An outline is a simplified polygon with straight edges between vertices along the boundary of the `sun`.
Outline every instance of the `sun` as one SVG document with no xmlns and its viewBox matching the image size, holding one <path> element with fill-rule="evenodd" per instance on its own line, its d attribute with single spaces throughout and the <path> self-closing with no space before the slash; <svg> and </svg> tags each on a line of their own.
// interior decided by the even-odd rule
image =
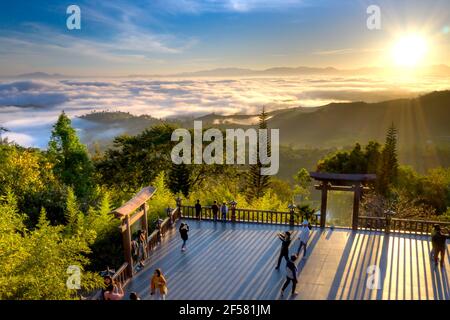
<svg viewBox="0 0 450 320">
<path fill-rule="evenodd" d="M 423 36 L 416 34 L 412 34 L 408 35 L 405 35 L 399 38 L 392 48 L 392 53 L 395 65 L 402 67 L 406 67 L 411 68 L 416 67 L 423 63 L 428 49 L 428 45 L 426 40 Z"/>
</svg>

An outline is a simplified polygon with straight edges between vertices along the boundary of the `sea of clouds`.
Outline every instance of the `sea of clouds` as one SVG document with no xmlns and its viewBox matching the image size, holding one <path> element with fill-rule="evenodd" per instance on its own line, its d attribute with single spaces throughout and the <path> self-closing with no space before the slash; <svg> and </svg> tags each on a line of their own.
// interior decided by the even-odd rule
<svg viewBox="0 0 450 320">
<path fill-rule="evenodd" d="M 45 147 L 50 136 L 51 128 L 58 116 L 63 110 L 74 119 L 74 125 L 80 131 L 89 129 L 76 117 L 94 111 L 125 111 L 136 115 L 147 114 L 157 118 L 198 116 L 214 112 L 220 114 L 257 114 L 263 105 L 269 110 L 302 106 L 307 107 L 321 106 L 331 102 L 358 101 L 374 102 L 396 98 L 411 97 L 422 93 L 450 88 L 450 80 L 443 78 L 424 78 L 411 80 L 374 77 L 342 77 L 322 76 L 250 78 L 221 79 L 217 78 L 189 78 L 183 79 L 167 78 L 161 79 L 135 78 L 95 79 L 91 78 L 38 80 L 6 79 L 0 80 L 0 125 L 8 129 L 6 136 L 24 146 Z"/>
</svg>

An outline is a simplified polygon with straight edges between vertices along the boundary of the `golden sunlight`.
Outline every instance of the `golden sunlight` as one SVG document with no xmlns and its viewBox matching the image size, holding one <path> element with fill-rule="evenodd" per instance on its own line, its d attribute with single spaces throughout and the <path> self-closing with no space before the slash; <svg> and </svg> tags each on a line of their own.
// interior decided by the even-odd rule
<svg viewBox="0 0 450 320">
<path fill-rule="evenodd" d="M 419 66 L 423 62 L 428 50 L 428 44 L 425 38 L 417 34 L 411 34 L 400 37 L 394 45 L 392 49 L 392 53 L 395 65 L 402 67 L 407 67 L 411 68 Z"/>
</svg>

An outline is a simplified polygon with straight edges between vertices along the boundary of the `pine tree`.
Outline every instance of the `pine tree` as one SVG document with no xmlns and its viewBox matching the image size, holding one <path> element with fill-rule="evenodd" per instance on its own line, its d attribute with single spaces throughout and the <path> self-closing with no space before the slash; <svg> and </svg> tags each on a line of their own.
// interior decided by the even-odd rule
<svg viewBox="0 0 450 320">
<path fill-rule="evenodd" d="M 250 165 L 247 175 L 247 181 L 246 194 L 249 201 L 262 197 L 270 186 L 270 176 L 261 174 L 261 170 L 264 166 L 258 156 L 257 163 L 253 165 Z M 267 129 L 267 114 L 264 108 L 259 116 L 259 129 Z M 266 141 L 262 141 L 267 145 L 267 153 L 270 158 L 271 153 L 270 140 L 268 135 Z M 259 143 L 258 145 L 257 151 L 259 155 Z"/>
<path fill-rule="evenodd" d="M 72 187 L 76 195 L 82 200 L 91 193 L 93 185 L 93 165 L 89 157 L 86 146 L 80 142 L 75 130 L 71 125 L 71 121 L 63 111 L 53 128 L 48 150 L 49 156 L 55 164 L 53 169 L 55 174 L 68 186 Z"/>
<path fill-rule="evenodd" d="M 174 194 L 181 193 L 186 197 L 189 195 L 191 187 L 190 171 L 186 164 L 182 163 L 180 164 L 173 164 L 168 176 L 168 187 Z"/>
<path fill-rule="evenodd" d="M 381 158 L 379 168 L 377 174 L 377 181 L 376 185 L 378 193 L 386 196 L 390 193 L 392 185 L 396 182 L 398 174 L 398 168 L 397 145 L 397 130 L 392 122 L 388 130 L 386 137 L 386 141 L 381 154 Z"/>
<path fill-rule="evenodd" d="M 76 196 L 71 188 L 69 186 L 67 193 L 66 208 L 65 212 L 66 224 L 65 229 L 67 234 L 71 235 L 75 234 L 79 231 L 80 225 L 79 216 L 80 218 L 80 212 L 79 210 Z"/>
</svg>

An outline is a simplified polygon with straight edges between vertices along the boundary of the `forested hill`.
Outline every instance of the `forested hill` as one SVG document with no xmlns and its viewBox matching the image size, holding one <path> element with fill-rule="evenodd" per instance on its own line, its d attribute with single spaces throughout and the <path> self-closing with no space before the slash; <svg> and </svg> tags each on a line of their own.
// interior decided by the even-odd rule
<svg viewBox="0 0 450 320">
<path fill-rule="evenodd" d="M 431 144 L 447 145 L 450 141 L 450 91 L 441 91 L 432 93 L 412 99 L 403 99 L 374 103 L 355 102 L 347 103 L 333 103 L 316 109 L 312 112 L 306 112 L 301 108 L 292 109 L 284 112 L 279 112 L 269 119 L 269 126 L 273 128 L 280 128 L 281 141 L 285 144 L 291 144 L 295 146 L 306 146 L 337 147 L 351 143 L 358 142 L 364 143 L 370 140 L 377 140 L 382 141 L 387 127 L 393 122 L 399 131 L 399 146 L 403 148 L 410 148 L 418 145 L 424 147 Z"/>
<path fill-rule="evenodd" d="M 333 103 L 317 108 L 307 108 L 301 107 L 274 111 L 269 113 L 269 128 L 280 128 L 281 143 L 298 147 L 341 147 L 358 141 L 363 143 L 370 140 L 382 140 L 387 127 L 393 122 L 399 131 L 399 145 L 405 148 L 415 145 L 446 144 L 450 142 L 450 90 L 430 93 L 413 99 L 401 99 L 375 103 L 356 102 L 342 103 Z M 96 123 L 98 131 L 119 127 L 130 134 L 138 133 L 149 126 L 163 121 L 147 115 L 136 116 L 123 112 L 102 112 L 85 115 L 80 118 Z M 256 123 L 257 115 L 236 115 L 226 116 L 213 114 L 196 118 L 203 121 L 204 126 L 233 127 L 246 127 Z M 192 125 L 192 121 L 175 121 L 187 126 Z"/>
<path fill-rule="evenodd" d="M 305 149 L 324 149 L 348 147 L 357 142 L 364 144 L 371 140 L 383 141 L 386 131 L 390 124 L 394 123 L 398 131 L 400 157 L 402 161 L 415 167 L 420 171 L 430 167 L 441 165 L 450 165 L 450 96 L 450 90 L 430 93 L 416 98 L 391 100 L 377 103 L 354 102 L 344 103 L 332 103 L 321 107 L 313 108 L 300 107 L 269 112 L 268 124 L 270 128 L 280 128 L 281 145 Z M 81 137 L 85 143 L 90 144 L 94 141 L 100 141 L 102 145 L 107 145 L 115 135 L 125 133 L 133 135 L 139 133 L 145 128 L 163 121 L 149 116 L 134 116 L 128 113 L 118 112 L 103 112 L 90 114 L 81 118 L 96 125 Z M 211 126 L 224 128 L 237 127 L 245 128 L 256 124 L 258 117 L 254 115 L 228 115 L 209 114 L 195 119 L 203 121 L 204 127 Z M 189 127 L 193 125 L 193 120 L 169 120 L 182 126 Z"/>
</svg>

